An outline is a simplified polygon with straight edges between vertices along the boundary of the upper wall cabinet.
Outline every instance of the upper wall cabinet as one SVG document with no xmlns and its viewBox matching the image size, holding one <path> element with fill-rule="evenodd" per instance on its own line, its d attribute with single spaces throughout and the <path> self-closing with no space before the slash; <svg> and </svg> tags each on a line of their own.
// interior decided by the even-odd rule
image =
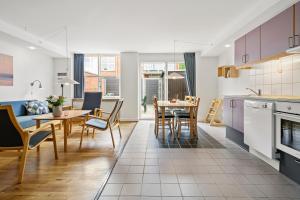
<svg viewBox="0 0 300 200">
<path fill-rule="evenodd" d="M 260 60 L 261 56 L 260 47 L 260 27 L 259 27 L 246 34 L 246 49 L 245 62 L 247 63 L 251 63 Z"/>
<path fill-rule="evenodd" d="M 295 6 L 295 36 L 294 40 L 295 40 L 294 42 L 295 46 L 300 46 L 300 2 L 298 2 Z"/>
<path fill-rule="evenodd" d="M 284 52 L 288 49 L 293 47 L 293 35 L 294 37 L 293 28 L 293 7 L 289 8 L 273 18 L 262 25 L 261 26 L 261 57 L 262 59 L 266 59 L 269 57 L 277 55 L 280 53 Z"/>
<path fill-rule="evenodd" d="M 239 66 L 259 60 L 260 60 L 260 27 L 258 27 L 244 36 L 235 41 L 235 65 Z"/>
<path fill-rule="evenodd" d="M 245 53 L 246 37 L 244 36 L 240 38 L 235 41 L 235 65 L 239 66 L 244 64 L 245 62 L 245 57 L 246 51 Z"/>
</svg>

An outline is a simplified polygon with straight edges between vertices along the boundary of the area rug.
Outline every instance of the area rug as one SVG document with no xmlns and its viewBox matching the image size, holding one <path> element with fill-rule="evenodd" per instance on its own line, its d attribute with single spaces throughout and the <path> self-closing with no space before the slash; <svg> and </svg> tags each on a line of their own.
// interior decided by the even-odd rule
<svg viewBox="0 0 300 200">
<path fill-rule="evenodd" d="M 152 147 L 163 148 L 225 148 L 225 146 L 224 146 L 211 136 L 198 126 L 197 129 L 197 137 L 190 137 L 189 129 L 185 128 L 182 129 L 180 138 L 175 137 L 171 135 L 169 129 L 165 129 L 165 134 L 166 134 L 165 139 L 164 141 L 162 134 L 162 129 L 160 129 L 160 131 L 158 135 L 158 138 L 155 137 L 154 130 L 154 124 L 151 124 L 149 138 L 149 142 Z M 175 131 L 175 135 L 177 135 L 177 131 Z"/>
</svg>

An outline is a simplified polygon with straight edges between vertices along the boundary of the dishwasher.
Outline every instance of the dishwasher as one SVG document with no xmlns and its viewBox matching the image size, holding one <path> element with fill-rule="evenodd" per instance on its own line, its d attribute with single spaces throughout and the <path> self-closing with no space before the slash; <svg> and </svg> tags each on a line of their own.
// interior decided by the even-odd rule
<svg viewBox="0 0 300 200">
<path fill-rule="evenodd" d="M 246 100 L 244 104 L 244 143 L 248 145 L 251 148 L 271 159 L 274 158 L 275 148 L 274 120 L 273 114 L 274 112 L 274 103 L 265 101 Z"/>
</svg>

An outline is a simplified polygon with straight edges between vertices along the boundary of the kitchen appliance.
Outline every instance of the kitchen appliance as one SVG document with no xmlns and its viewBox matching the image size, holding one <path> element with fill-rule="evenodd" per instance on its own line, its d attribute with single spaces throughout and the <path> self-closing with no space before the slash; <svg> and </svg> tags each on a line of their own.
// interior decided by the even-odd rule
<svg viewBox="0 0 300 200">
<path fill-rule="evenodd" d="M 274 103 L 266 101 L 246 100 L 244 104 L 244 143 L 249 145 L 250 149 L 253 149 L 267 157 L 272 159 L 275 155 L 275 146 L 274 123 L 274 115 L 273 117 L 274 109 Z"/>
<path fill-rule="evenodd" d="M 276 148 L 286 153 L 299 159 L 300 159 L 300 103 L 282 102 L 276 102 L 276 110 L 275 114 L 276 118 Z M 300 163 L 300 160 L 295 160 Z"/>
</svg>

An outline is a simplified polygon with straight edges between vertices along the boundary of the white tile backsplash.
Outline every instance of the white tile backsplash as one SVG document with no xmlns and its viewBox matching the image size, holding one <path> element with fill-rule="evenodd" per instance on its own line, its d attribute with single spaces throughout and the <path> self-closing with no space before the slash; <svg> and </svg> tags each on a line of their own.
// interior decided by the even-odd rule
<svg viewBox="0 0 300 200">
<path fill-rule="evenodd" d="M 299 70 L 297 69 L 298 70 L 293 70 L 293 83 L 300 83 L 300 68 Z"/>
<path fill-rule="evenodd" d="M 293 91 L 292 84 L 282 84 L 282 89 L 281 87 L 282 94 L 280 95 L 288 96 L 292 96 L 293 95 Z"/>
<path fill-rule="evenodd" d="M 263 85 L 264 83 L 264 75 L 263 74 L 261 75 L 256 75 L 256 85 Z"/>
<path fill-rule="evenodd" d="M 272 87 L 272 91 L 271 89 L 272 95 L 280 95 L 278 96 L 282 95 L 281 90 L 282 85 L 280 84 L 273 84 Z"/>
<path fill-rule="evenodd" d="M 272 78 L 272 84 L 281 84 L 282 81 L 281 76 L 283 74 L 279 73 L 274 73 L 274 72 L 271 74 Z"/>
<path fill-rule="evenodd" d="M 300 83 L 294 83 L 293 86 L 293 95 L 296 96 L 300 96 Z"/>
<path fill-rule="evenodd" d="M 263 95 L 275 95 L 296 96 L 300 96 L 300 55 L 292 55 L 276 60 L 270 61 L 263 63 L 254 65 L 250 72 L 250 83 L 252 88 L 258 89 L 262 89 Z"/>
<path fill-rule="evenodd" d="M 284 70 L 282 73 L 282 83 L 288 84 L 286 83 L 292 84 L 293 80 L 293 71 L 291 70 Z"/>
<path fill-rule="evenodd" d="M 266 85 L 271 85 L 272 83 L 272 77 L 271 73 L 266 73 L 268 74 L 264 74 L 263 80 L 263 84 Z"/>
</svg>

